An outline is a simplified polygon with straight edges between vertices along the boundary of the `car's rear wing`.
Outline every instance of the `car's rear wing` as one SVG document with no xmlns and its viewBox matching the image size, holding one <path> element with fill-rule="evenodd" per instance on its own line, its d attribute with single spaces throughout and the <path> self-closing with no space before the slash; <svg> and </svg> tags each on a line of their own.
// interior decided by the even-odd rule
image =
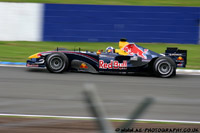
<svg viewBox="0 0 200 133">
<path fill-rule="evenodd" d="M 175 61 L 177 67 L 186 67 L 187 61 L 187 50 L 181 50 L 175 47 L 168 47 L 165 52 L 165 55 L 171 58 Z"/>
</svg>

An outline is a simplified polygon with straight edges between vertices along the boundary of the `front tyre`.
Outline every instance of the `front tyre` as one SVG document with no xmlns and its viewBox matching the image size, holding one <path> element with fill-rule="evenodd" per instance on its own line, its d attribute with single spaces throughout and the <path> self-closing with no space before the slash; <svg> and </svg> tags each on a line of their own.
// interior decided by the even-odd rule
<svg viewBox="0 0 200 133">
<path fill-rule="evenodd" d="M 160 77 L 166 78 L 171 77 L 176 75 L 176 65 L 175 63 L 171 58 L 167 57 L 160 57 L 156 59 L 153 65 L 154 71 L 155 74 Z"/>
<path fill-rule="evenodd" d="M 53 53 L 47 56 L 46 61 L 46 66 L 48 71 L 54 73 L 61 73 L 67 70 L 68 66 L 68 59 L 66 55 L 62 53 L 56 52 L 58 53 Z"/>
</svg>

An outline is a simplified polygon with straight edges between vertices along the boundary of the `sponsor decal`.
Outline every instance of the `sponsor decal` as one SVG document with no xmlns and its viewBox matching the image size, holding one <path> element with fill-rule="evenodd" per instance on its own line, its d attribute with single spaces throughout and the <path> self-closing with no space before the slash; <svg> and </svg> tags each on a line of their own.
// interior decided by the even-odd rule
<svg viewBox="0 0 200 133">
<path fill-rule="evenodd" d="M 184 64 L 180 63 L 176 65 L 179 67 L 182 67 L 183 65 Z"/>
<path fill-rule="evenodd" d="M 173 53 L 169 53 L 169 56 L 182 56 L 184 54 Z"/>
<path fill-rule="evenodd" d="M 28 64 L 25 66 L 30 67 L 39 67 L 39 65 L 34 64 L 32 65 Z"/>
<path fill-rule="evenodd" d="M 176 59 L 179 60 L 184 60 L 183 57 L 180 56 Z"/>
<path fill-rule="evenodd" d="M 80 66 L 80 68 L 87 69 L 88 69 L 88 66 L 84 63 L 83 62 Z"/>
<path fill-rule="evenodd" d="M 152 60 L 143 59 L 142 62 L 150 62 Z"/>
<path fill-rule="evenodd" d="M 184 61 L 184 58 L 180 56 L 176 59 L 176 62 L 181 63 L 185 62 Z"/>
<path fill-rule="evenodd" d="M 99 60 L 99 68 L 104 69 L 127 69 L 127 61 L 125 60 L 124 59 L 123 63 L 119 63 L 118 61 L 112 60 L 111 59 L 110 63 L 106 63 L 102 60 Z"/>
<path fill-rule="evenodd" d="M 123 50 L 129 54 L 130 55 L 132 55 L 137 54 L 138 56 L 144 58 L 142 59 L 147 59 L 147 56 L 145 55 L 148 51 L 148 49 L 144 49 L 144 51 L 136 45 L 134 44 L 129 44 L 125 46 L 122 50 Z"/>
</svg>

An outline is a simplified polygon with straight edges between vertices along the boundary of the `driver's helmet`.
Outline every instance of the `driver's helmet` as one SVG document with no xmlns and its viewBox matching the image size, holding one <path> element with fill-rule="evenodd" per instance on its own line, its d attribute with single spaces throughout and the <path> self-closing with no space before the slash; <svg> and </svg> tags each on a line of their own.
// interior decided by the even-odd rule
<svg viewBox="0 0 200 133">
<path fill-rule="evenodd" d="M 114 50 L 116 50 L 112 47 L 110 46 L 106 48 L 106 52 L 110 53 L 114 53 Z"/>
</svg>

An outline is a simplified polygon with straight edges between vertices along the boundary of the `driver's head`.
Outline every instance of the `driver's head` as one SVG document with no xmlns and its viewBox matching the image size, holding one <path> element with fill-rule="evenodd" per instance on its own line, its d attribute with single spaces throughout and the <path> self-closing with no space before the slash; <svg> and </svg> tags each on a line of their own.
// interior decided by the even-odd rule
<svg viewBox="0 0 200 133">
<path fill-rule="evenodd" d="M 110 46 L 106 48 L 106 52 L 110 53 L 114 53 L 114 48 Z"/>
</svg>

